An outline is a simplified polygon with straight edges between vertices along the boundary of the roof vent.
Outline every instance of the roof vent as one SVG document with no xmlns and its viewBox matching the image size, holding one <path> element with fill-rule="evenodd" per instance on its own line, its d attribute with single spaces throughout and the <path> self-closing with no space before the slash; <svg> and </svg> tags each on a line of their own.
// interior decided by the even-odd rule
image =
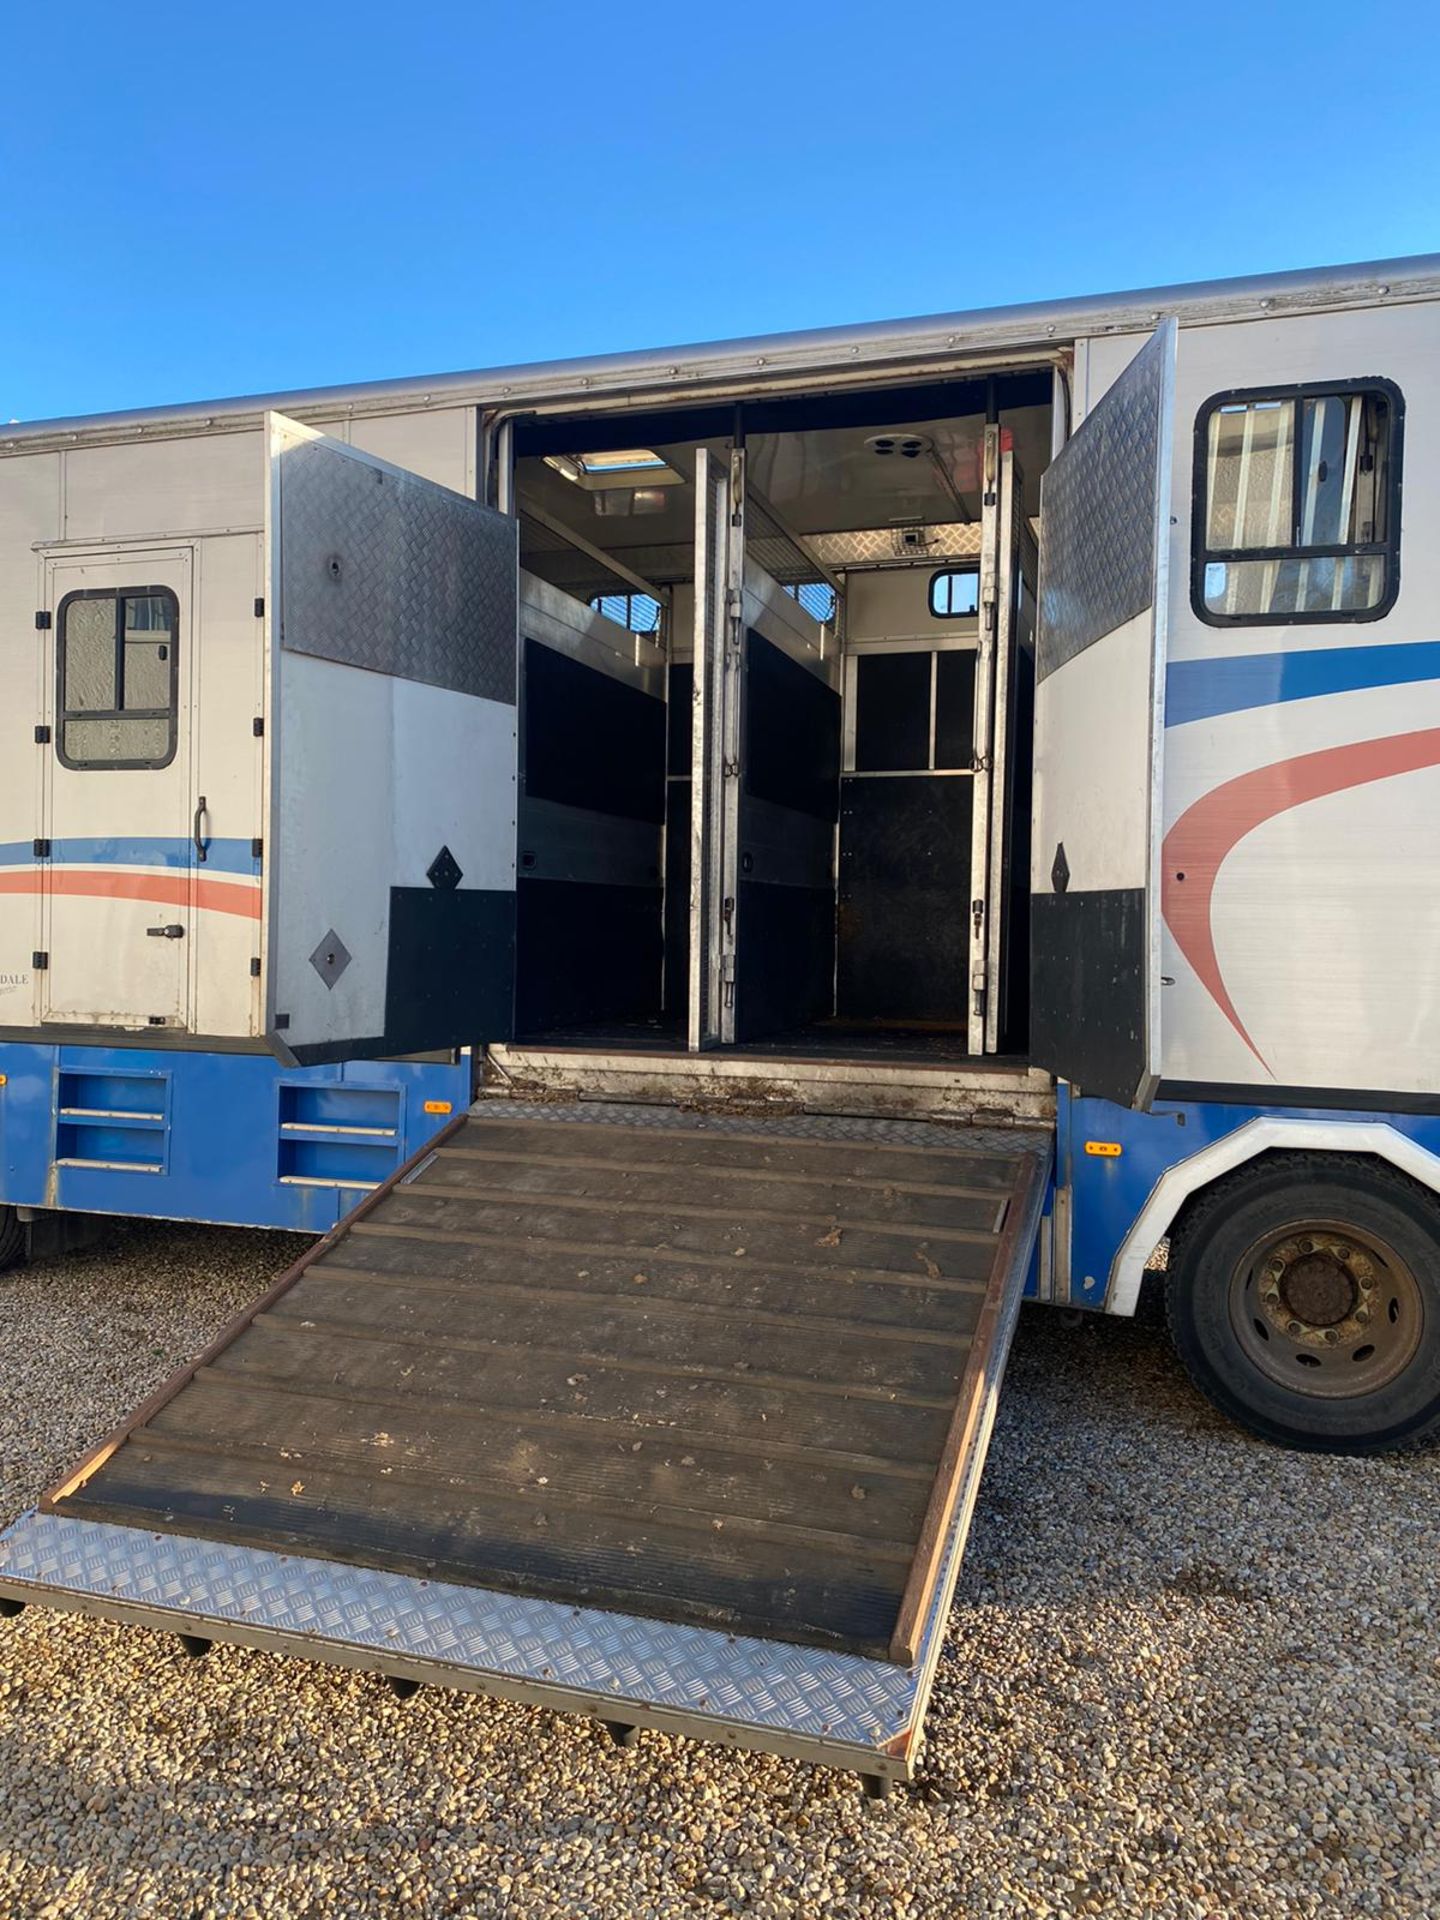
<svg viewBox="0 0 1440 1920">
<path fill-rule="evenodd" d="M 887 432 L 875 434 L 866 438 L 864 444 L 869 451 L 880 457 L 895 457 L 912 460 L 934 452 L 934 443 L 930 436 L 916 433 Z"/>
</svg>

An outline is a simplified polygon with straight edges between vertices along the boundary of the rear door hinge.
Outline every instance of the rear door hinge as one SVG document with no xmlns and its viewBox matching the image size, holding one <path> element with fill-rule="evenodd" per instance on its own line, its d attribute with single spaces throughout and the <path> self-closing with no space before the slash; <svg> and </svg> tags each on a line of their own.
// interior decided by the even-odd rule
<svg viewBox="0 0 1440 1920">
<path fill-rule="evenodd" d="M 50 611 L 42 609 L 35 612 L 34 622 L 36 630 L 41 631 L 50 630 L 52 623 L 52 616 Z"/>
<path fill-rule="evenodd" d="M 32 966 L 35 971 L 43 971 L 49 968 L 49 956 L 47 951 L 37 950 L 32 953 Z"/>
<path fill-rule="evenodd" d="M 51 727 L 47 724 L 37 724 L 34 730 L 34 739 L 36 744 L 50 744 L 52 737 Z"/>
<path fill-rule="evenodd" d="M 52 854 L 52 841 L 48 838 L 36 838 L 32 841 L 33 857 L 37 859 L 50 859 Z"/>
<path fill-rule="evenodd" d="M 253 837 L 251 844 L 251 856 L 257 861 L 263 861 L 264 842 L 261 837 Z"/>
</svg>

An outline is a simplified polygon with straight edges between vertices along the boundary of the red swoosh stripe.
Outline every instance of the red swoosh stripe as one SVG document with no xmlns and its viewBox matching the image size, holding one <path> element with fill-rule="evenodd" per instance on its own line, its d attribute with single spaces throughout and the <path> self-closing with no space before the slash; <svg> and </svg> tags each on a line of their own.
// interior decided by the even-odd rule
<svg viewBox="0 0 1440 1920">
<path fill-rule="evenodd" d="M 0 894 L 37 894 L 134 899 L 178 907 L 191 906 L 255 920 L 261 918 L 261 894 L 258 886 L 185 874 L 122 872 L 64 866 L 45 871 L 34 869 L 0 871 Z"/>
<path fill-rule="evenodd" d="M 1212 922 L 1212 897 L 1221 866 L 1236 845 L 1262 823 L 1308 801 L 1392 776 L 1440 764 L 1440 727 L 1330 748 L 1262 767 L 1226 782 L 1195 802 L 1173 825 L 1162 844 L 1162 909 L 1164 918 L 1185 957 L 1252 1054 L 1270 1071 L 1234 1007 L 1216 955 Z"/>
</svg>

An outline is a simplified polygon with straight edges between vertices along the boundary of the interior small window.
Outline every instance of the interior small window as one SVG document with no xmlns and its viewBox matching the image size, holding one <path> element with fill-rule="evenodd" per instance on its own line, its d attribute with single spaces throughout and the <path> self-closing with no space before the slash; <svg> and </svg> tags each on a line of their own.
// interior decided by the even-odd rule
<svg viewBox="0 0 1440 1920">
<path fill-rule="evenodd" d="M 977 568 L 940 570 L 932 576 L 929 585 L 929 608 L 932 616 L 942 619 L 973 618 L 979 614 L 979 576 Z"/>
<path fill-rule="evenodd" d="M 1393 604 L 1398 585 L 1398 494 L 1403 406 L 1398 392 L 1388 381 L 1221 395 L 1205 403 L 1197 422 L 1192 599 L 1197 613 L 1210 624 L 1269 624 L 1376 619 Z"/>
<path fill-rule="evenodd" d="M 176 750 L 178 674 L 178 602 L 170 589 L 151 587 L 132 590 L 88 590 L 67 595 L 60 605 L 58 621 L 58 754 L 62 763 L 73 768 L 157 768 L 169 764 Z"/>
<path fill-rule="evenodd" d="M 807 614 L 818 623 L 825 624 L 834 619 L 837 603 L 836 591 L 826 580 L 784 585 L 783 590 L 786 594 L 797 601 Z"/>
<path fill-rule="evenodd" d="M 644 635 L 654 634 L 659 630 L 661 610 L 659 602 L 652 596 L 637 591 L 625 593 L 597 594 L 588 602 L 593 609 L 635 634 Z"/>
</svg>

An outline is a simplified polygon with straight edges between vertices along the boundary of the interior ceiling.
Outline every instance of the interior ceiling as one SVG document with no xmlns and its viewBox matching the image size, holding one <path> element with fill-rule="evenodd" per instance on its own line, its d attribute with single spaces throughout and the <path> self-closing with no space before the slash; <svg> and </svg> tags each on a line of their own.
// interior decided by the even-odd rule
<svg viewBox="0 0 1440 1920">
<path fill-rule="evenodd" d="M 800 533 L 877 529 L 904 522 L 937 523 L 979 519 L 981 511 L 980 467 L 985 423 L 982 413 L 964 417 L 905 423 L 894 434 L 923 437 L 933 443 L 934 454 L 879 456 L 865 443 L 886 429 L 869 424 L 749 435 L 746 443 L 750 481 Z M 693 542 L 695 442 L 672 446 L 646 443 L 684 476 L 686 484 L 648 490 L 655 511 L 615 512 L 621 501 L 576 485 L 532 455 L 516 463 L 522 508 L 527 499 L 595 544 L 620 556 L 630 549 L 684 548 L 687 555 Z M 1002 410 L 1001 425 L 1009 433 L 1023 475 L 1025 513 L 1038 514 L 1039 477 L 1050 455 L 1050 408 L 1035 404 Z M 533 557 L 562 543 L 527 521 L 526 545 Z M 615 446 L 634 445 L 617 423 Z M 706 442 L 718 451 L 725 442 Z"/>
</svg>

